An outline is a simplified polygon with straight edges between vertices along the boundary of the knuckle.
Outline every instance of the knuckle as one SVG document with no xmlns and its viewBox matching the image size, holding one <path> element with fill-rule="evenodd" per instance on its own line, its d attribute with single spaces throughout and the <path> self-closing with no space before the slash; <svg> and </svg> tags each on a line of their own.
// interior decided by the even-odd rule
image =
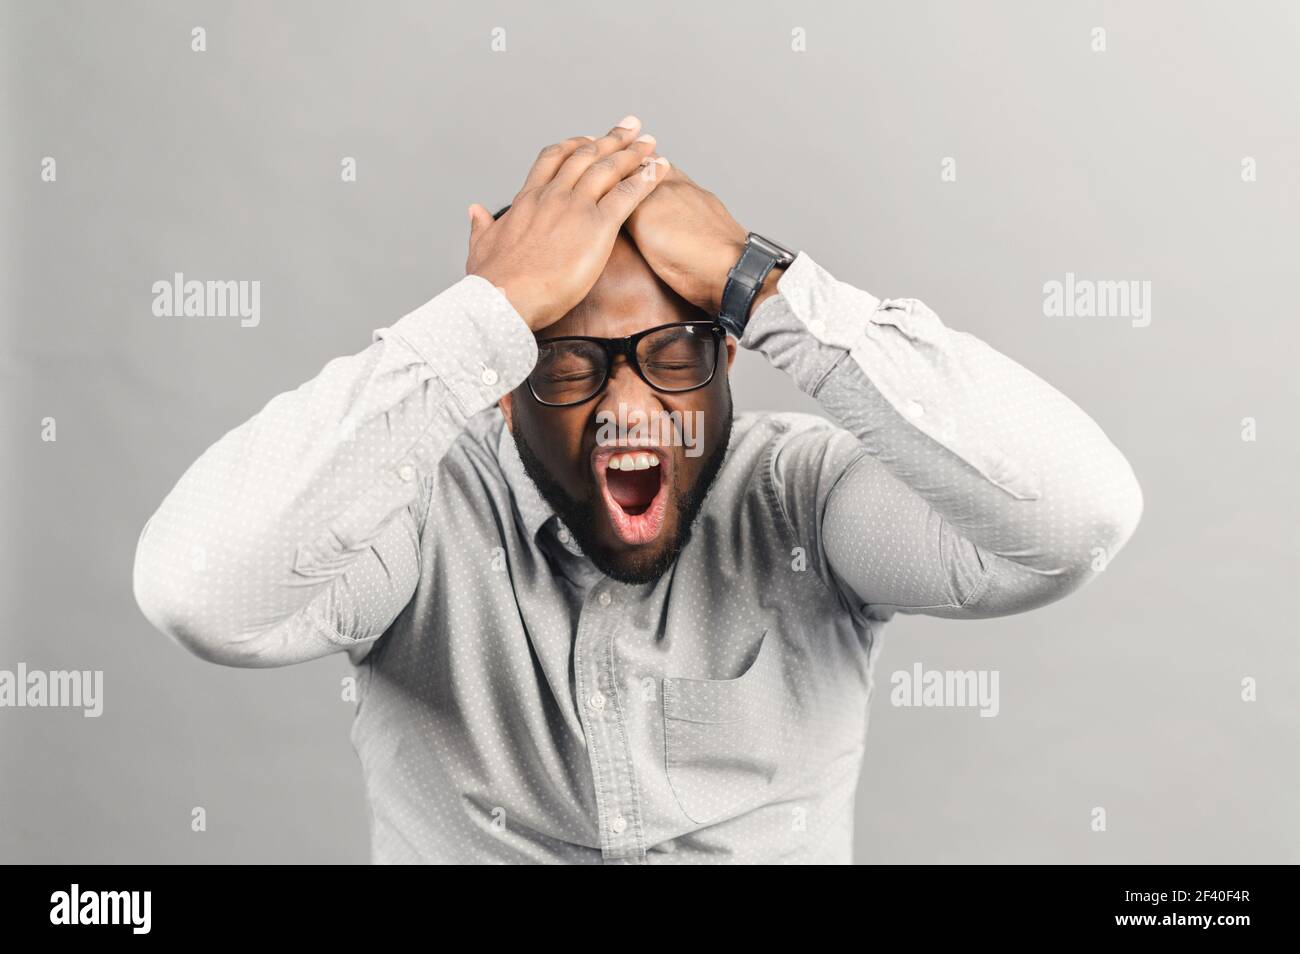
<svg viewBox="0 0 1300 954">
<path fill-rule="evenodd" d="M 584 157 L 591 157 L 599 155 L 600 150 L 595 142 L 588 141 L 584 141 L 583 145 L 581 145 L 574 150 L 574 155 Z"/>
<path fill-rule="evenodd" d="M 564 151 L 566 146 L 562 143 L 553 143 L 545 146 L 540 150 L 537 157 L 539 160 L 551 158 Z"/>
<path fill-rule="evenodd" d="M 641 190 L 642 184 L 640 175 L 636 175 L 621 180 L 615 187 L 613 191 L 624 196 L 629 196 L 637 194 Z"/>
</svg>

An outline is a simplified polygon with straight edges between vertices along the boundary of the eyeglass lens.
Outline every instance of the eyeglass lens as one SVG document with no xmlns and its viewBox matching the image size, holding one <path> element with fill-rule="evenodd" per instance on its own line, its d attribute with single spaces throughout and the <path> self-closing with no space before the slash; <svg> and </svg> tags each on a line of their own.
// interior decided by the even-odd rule
<svg viewBox="0 0 1300 954">
<path fill-rule="evenodd" d="M 681 391 L 699 387 L 712 376 L 717 349 L 715 338 L 707 326 L 681 325 L 660 329 L 642 338 L 636 348 L 637 361 L 645 377 L 653 387 L 666 391 Z M 538 361 L 528 381 L 539 399 L 550 404 L 580 403 L 594 395 L 604 380 L 608 358 L 606 350 L 597 342 L 574 340 L 539 342 Z"/>
</svg>

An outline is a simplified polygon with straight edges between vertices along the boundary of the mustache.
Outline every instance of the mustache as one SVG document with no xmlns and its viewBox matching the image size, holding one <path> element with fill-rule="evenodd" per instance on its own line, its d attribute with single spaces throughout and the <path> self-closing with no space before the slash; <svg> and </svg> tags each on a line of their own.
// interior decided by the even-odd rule
<svg viewBox="0 0 1300 954">
<path fill-rule="evenodd" d="M 620 582 L 634 584 L 651 583 L 669 570 L 692 537 L 696 519 L 724 463 L 730 442 L 733 420 L 732 403 L 728 392 L 728 405 L 717 444 L 703 459 L 703 466 L 690 486 L 682 489 L 675 473 L 671 490 L 673 508 L 678 516 L 677 529 L 671 541 L 649 564 L 631 568 L 620 562 L 615 553 L 605 548 L 598 536 L 599 491 L 589 468 L 584 468 L 584 487 L 590 490 L 589 498 L 577 499 L 561 485 L 538 456 L 528 435 L 521 426 L 511 430 L 526 474 L 574 537 L 581 549 L 601 573 Z"/>
</svg>

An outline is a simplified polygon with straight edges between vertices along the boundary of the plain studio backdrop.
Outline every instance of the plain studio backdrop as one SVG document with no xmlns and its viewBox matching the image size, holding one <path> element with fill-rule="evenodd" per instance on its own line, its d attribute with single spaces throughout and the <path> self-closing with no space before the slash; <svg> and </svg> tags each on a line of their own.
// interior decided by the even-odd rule
<svg viewBox="0 0 1300 954">
<path fill-rule="evenodd" d="M 864 862 L 1300 862 L 1299 634 L 1287 602 L 1297 589 L 1297 309 L 1292 291 L 1300 216 L 1300 4 L 1037 2 L 1012 3 L 4 3 L 3 10 L 0 415 L 3 425 L 0 669 L 103 670 L 103 716 L 86 719 L 78 709 L 0 708 L 0 860 L 66 862 L 366 862 L 369 820 L 342 681 L 352 673 L 343 654 L 283 670 L 235 670 L 198 661 L 148 625 L 132 600 L 131 563 L 140 528 L 187 466 L 218 437 L 462 276 L 469 203 L 505 204 L 541 145 L 639 115 L 664 154 L 721 197 L 742 224 L 810 254 L 839 278 L 883 297 L 914 297 L 1042 376 L 1083 407 L 1132 461 L 1146 497 L 1145 517 L 1128 547 L 1076 596 L 1031 614 L 971 623 L 898 616 L 886 631 L 857 806 L 855 858 Z M 181 272 L 189 279 L 261 282 L 261 321 L 154 317 L 152 284 Z M 999 672 L 1000 712 L 891 706 L 890 673 L 924 668 Z M 1150 283 L 1150 321 L 1045 315 L 1045 283 L 1079 280 Z M 818 410 L 755 353 L 742 353 L 733 376 L 738 409 Z"/>
</svg>

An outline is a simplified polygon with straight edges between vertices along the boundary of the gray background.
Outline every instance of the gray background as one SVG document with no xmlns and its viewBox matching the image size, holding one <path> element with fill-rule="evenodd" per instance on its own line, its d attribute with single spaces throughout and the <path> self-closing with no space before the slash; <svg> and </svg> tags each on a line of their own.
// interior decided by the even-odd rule
<svg viewBox="0 0 1300 954">
<path fill-rule="evenodd" d="M 76 710 L 0 709 L 0 859 L 7 861 L 366 861 L 368 816 L 339 681 L 351 671 L 342 655 L 280 671 L 231 670 L 200 662 L 151 629 L 134 606 L 129 576 L 138 530 L 187 465 L 221 434 L 462 275 L 468 204 L 508 202 L 540 145 L 576 133 L 599 134 L 631 110 L 657 135 L 663 152 L 723 198 L 742 224 L 806 250 L 838 277 L 882 296 L 912 296 L 1037 372 L 1089 411 L 1134 464 L 1148 503 L 1138 534 L 1110 568 L 1075 597 L 1026 616 L 967 623 L 898 617 L 887 634 L 858 804 L 856 858 L 870 862 L 1296 862 L 1300 857 L 1297 629 L 1286 602 L 1296 590 L 1297 314 L 1292 293 L 1300 215 L 1300 6 L 1291 2 L 436 4 L 5 3 L 3 9 L 0 413 L 3 428 L 0 668 L 104 669 L 105 715 L 87 720 Z M 918 661 L 928 667 L 1001 671 L 1001 715 L 890 707 L 887 676 Z M 194 278 L 262 281 L 262 324 L 153 318 L 151 284 L 177 271 Z M 1082 278 L 1152 281 L 1153 322 L 1044 318 L 1042 284 L 1070 271 Z M 814 409 L 760 358 L 742 354 L 733 385 L 741 408 Z M 357 157 L 359 181 L 340 182 L 340 157 Z M 1259 702 L 1240 701 L 1242 676 L 1259 679 Z M 41 157 L 57 158 L 58 182 L 40 181 Z M 206 27 L 208 52 L 190 51 L 191 27 Z M 1241 157 L 1256 157 L 1258 182 L 1241 181 Z M 506 27 L 508 52 L 489 51 L 494 26 Z M 1108 831 L 1090 831 L 1092 807 L 1107 808 Z M 44 416 L 57 418 L 57 443 L 39 440 Z M 194 805 L 207 809 L 208 831 L 190 832 Z M 807 30 L 807 53 L 790 51 L 791 28 Z M 1107 52 L 1091 51 L 1092 27 L 1107 28 Z M 940 181 L 942 157 L 957 159 L 957 181 Z M 1258 419 L 1258 441 L 1240 439 L 1245 416 Z"/>
</svg>

